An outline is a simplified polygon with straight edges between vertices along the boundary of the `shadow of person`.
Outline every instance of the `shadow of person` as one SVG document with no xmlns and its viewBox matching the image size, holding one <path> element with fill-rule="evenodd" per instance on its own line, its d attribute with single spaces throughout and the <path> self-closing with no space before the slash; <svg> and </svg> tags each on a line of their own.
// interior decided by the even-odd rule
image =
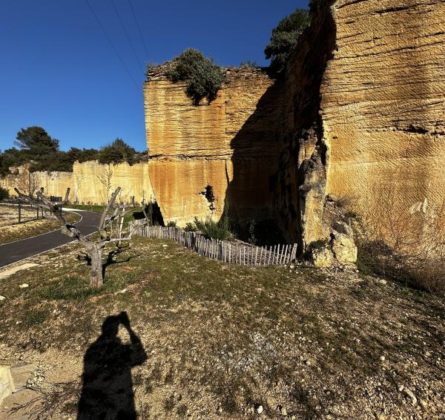
<svg viewBox="0 0 445 420">
<path fill-rule="evenodd" d="M 107 317 L 103 323 L 101 335 L 88 349 L 84 357 L 84 369 L 82 377 L 82 390 L 78 406 L 78 420 L 107 419 L 123 419 L 127 420 L 136 419 L 137 415 L 135 409 L 131 368 L 144 363 L 147 357 L 140 340 L 130 327 L 130 322 L 126 311 L 121 314 Z M 118 336 L 119 325 L 123 326 L 128 332 L 131 342 L 125 345 Z"/>
</svg>

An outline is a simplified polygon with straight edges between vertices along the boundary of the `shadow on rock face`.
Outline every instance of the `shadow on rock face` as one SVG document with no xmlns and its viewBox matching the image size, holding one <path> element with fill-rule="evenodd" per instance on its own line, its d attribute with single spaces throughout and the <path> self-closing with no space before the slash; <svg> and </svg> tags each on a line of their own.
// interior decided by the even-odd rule
<svg viewBox="0 0 445 420">
<path fill-rule="evenodd" d="M 107 317 L 102 326 L 102 333 L 88 349 L 84 357 L 84 369 L 82 377 L 82 390 L 78 408 L 77 420 L 108 419 L 123 419 L 127 420 L 136 419 L 137 414 L 135 409 L 131 368 L 142 364 L 146 361 L 147 357 L 141 342 L 131 328 L 129 319 L 126 311 L 121 314 Z M 124 344 L 118 336 L 119 324 L 127 330 L 130 337 L 130 343 Z"/>
</svg>

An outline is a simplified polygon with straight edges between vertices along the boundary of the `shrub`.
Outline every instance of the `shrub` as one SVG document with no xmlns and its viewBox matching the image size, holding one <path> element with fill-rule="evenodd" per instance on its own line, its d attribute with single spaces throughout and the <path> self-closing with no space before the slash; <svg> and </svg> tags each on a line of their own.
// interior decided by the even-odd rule
<svg viewBox="0 0 445 420">
<path fill-rule="evenodd" d="M 217 93 L 223 83 L 224 77 L 222 70 L 209 59 L 205 57 L 202 53 L 195 49 L 187 49 L 179 56 L 173 60 L 173 68 L 167 73 L 167 77 L 173 82 L 183 81 L 187 82 L 186 95 L 192 99 L 194 104 L 198 105 L 203 98 L 207 98 L 209 104 L 217 97 Z"/>
<path fill-rule="evenodd" d="M 409 283 L 417 287 L 427 290 L 427 291 L 445 296 L 445 268 L 443 260 L 438 259 L 425 263 L 425 262 L 419 264 L 418 260 L 416 265 L 412 265 L 408 268 L 407 273 Z"/>
<path fill-rule="evenodd" d="M 424 249 L 417 254 L 412 255 L 399 253 L 384 242 L 380 240 L 375 241 L 361 242 L 358 245 L 359 251 L 357 264 L 360 271 L 366 274 L 376 274 L 396 281 L 414 288 L 428 291 L 432 293 L 443 295 L 445 294 L 445 267 L 443 263 L 444 258 L 437 253 L 436 256 L 426 255 Z"/>
<path fill-rule="evenodd" d="M 195 217 L 195 226 L 206 238 L 211 239 L 224 240 L 229 239 L 232 235 L 229 229 L 228 218 L 223 218 L 220 222 L 216 222 L 208 218 L 206 221 L 201 221 Z"/>
<path fill-rule="evenodd" d="M 159 226 L 165 226 L 161 210 L 157 202 L 149 202 L 149 203 L 145 205 L 143 212 L 145 217 L 147 218 L 150 225 L 154 226 L 158 225 Z"/>
<path fill-rule="evenodd" d="M 2 187 L 0 187 L 0 201 L 4 200 L 9 198 L 9 191 Z"/>
<path fill-rule="evenodd" d="M 284 70 L 291 54 L 295 50 L 300 36 L 310 23 L 310 16 L 308 11 L 303 9 L 297 9 L 291 14 L 280 21 L 276 28 L 273 29 L 271 38 L 269 43 L 266 47 L 264 52 L 267 59 L 271 59 L 269 70 L 270 75 L 276 77 L 280 75 Z"/>
<path fill-rule="evenodd" d="M 240 64 L 240 68 L 246 68 L 257 69 L 261 67 L 254 61 L 248 60 L 247 60 L 246 61 L 242 61 Z"/>
<path fill-rule="evenodd" d="M 190 232 L 196 232 L 197 230 L 196 226 L 192 223 L 188 222 L 185 227 L 184 230 Z"/>
<path fill-rule="evenodd" d="M 252 219 L 245 223 L 232 221 L 230 227 L 231 232 L 239 239 L 258 246 L 268 246 L 286 242 L 288 240 L 283 235 L 275 220 L 271 219 L 257 220 Z"/>
<path fill-rule="evenodd" d="M 409 286 L 440 294 L 445 294 L 445 244 L 443 237 L 445 226 L 445 202 L 439 206 L 435 206 L 425 201 L 416 203 L 410 207 L 407 203 L 405 207 L 410 211 L 400 209 L 396 196 L 396 191 L 392 185 L 382 189 L 379 185 L 373 193 L 374 201 L 368 204 L 365 210 L 354 221 L 353 225 L 355 229 L 358 248 L 358 266 L 360 270 L 369 273 L 373 273 L 387 277 Z"/>
<path fill-rule="evenodd" d="M 254 245 L 258 243 L 258 240 L 255 234 L 256 227 L 256 223 L 255 220 L 251 220 L 248 225 L 248 232 L 249 236 L 248 238 L 248 242 Z"/>
<path fill-rule="evenodd" d="M 176 227 L 177 225 L 175 221 L 169 221 L 166 226 L 169 227 Z"/>
<path fill-rule="evenodd" d="M 117 163 L 126 162 L 132 165 L 135 161 L 136 150 L 130 146 L 121 139 L 118 138 L 109 145 L 102 148 L 99 152 L 99 162 L 103 164 Z"/>
<path fill-rule="evenodd" d="M 322 0 L 310 0 L 309 3 L 309 10 L 312 16 L 318 9 L 319 9 L 322 3 Z"/>
</svg>

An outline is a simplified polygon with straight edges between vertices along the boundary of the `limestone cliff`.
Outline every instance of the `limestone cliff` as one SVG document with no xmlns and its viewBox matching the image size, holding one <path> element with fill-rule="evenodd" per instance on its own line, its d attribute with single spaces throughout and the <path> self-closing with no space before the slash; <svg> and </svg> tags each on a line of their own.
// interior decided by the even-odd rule
<svg viewBox="0 0 445 420">
<path fill-rule="evenodd" d="M 445 2 L 437 0 L 319 0 L 311 25 L 300 38 L 298 47 L 283 78 L 274 83 L 261 73 L 230 70 L 226 84 L 212 104 L 194 107 L 184 93 L 184 85 L 171 83 L 159 74 L 145 85 L 145 109 L 148 144 L 152 158 L 149 171 L 155 194 L 166 220 L 174 220 L 182 224 L 196 217 L 204 218 L 209 215 L 219 218 L 224 212 L 238 221 L 274 217 L 289 241 L 298 241 L 301 254 L 313 244 L 332 239 L 337 207 L 341 204 L 366 224 L 369 232 L 377 226 L 381 240 L 394 235 L 394 220 L 404 228 L 408 222 L 418 233 L 423 229 L 422 220 L 412 220 L 411 213 L 421 205 L 424 214 L 437 208 L 444 201 L 445 173 L 442 169 L 445 158 L 445 82 L 443 76 L 445 68 Z M 209 184 L 217 199 L 213 208 L 201 193 Z"/>
<path fill-rule="evenodd" d="M 247 218 L 251 208 L 261 208 L 266 213 L 272 206 L 272 194 L 263 191 L 263 185 L 268 182 L 265 167 L 273 166 L 276 159 L 274 151 L 264 152 L 264 143 L 270 139 L 272 131 L 271 109 L 264 105 L 269 100 L 264 96 L 273 82 L 262 71 L 253 69 L 228 69 L 226 75 L 226 82 L 215 101 L 194 106 L 184 92 L 184 83 L 173 84 L 161 76 L 151 78 L 144 88 L 147 141 L 150 152 L 149 172 L 154 192 L 165 220 L 173 220 L 183 225 L 197 217 L 203 219 L 210 216 L 219 219 L 225 208 Z M 210 203 L 203 193 L 207 186 L 211 186 L 216 202 Z M 252 117 L 260 107 L 263 118 L 256 118 L 256 124 L 252 124 Z M 236 188 L 228 189 L 239 177 L 245 180 Z"/>
<path fill-rule="evenodd" d="M 284 230 L 292 240 L 299 239 L 302 251 L 312 243 L 329 239 L 332 222 L 332 202 L 340 202 L 364 221 L 370 233 L 376 226 L 381 239 L 388 239 L 394 234 L 395 224 L 406 232 L 406 223 L 415 224 L 422 230 L 422 221 L 410 219 L 410 211 L 421 203 L 427 203 L 430 209 L 440 206 L 444 199 L 445 179 L 443 164 L 445 157 L 445 84 L 443 76 L 445 68 L 445 3 L 439 0 L 338 0 L 322 2 L 311 27 L 301 38 L 298 50 L 291 61 L 284 82 L 283 99 L 283 114 L 289 116 L 284 129 L 276 135 L 288 144 L 282 150 L 275 189 L 278 215 Z M 379 229 L 385 221 L 386 229 Z"/>
<path fill-rule="evenodd" d="M 147 162 L 139 163 L 132 165 L 125 163 L 104 165 L 100 164 L 96 161 L 89 161 L 81 163 L 75 163 L 73 167 L 73 199 L 80 202 L 105 203 L 116 188 L 120 186 L 122 190 L 119 196 L 119 200 L 126 202 L 130 202 L 133 196 L 138 203 L 142 200 L 148 201 L 154 198 L 148 173 L 148 166 Z"/>
<path fill-rule="evenodd" d="M 70 188 L 70 201 L 82 204 L 105 204 L 112 191 L 119 186 L 123 189 L 119 197 L 122 202 L 131 202 L 133 195 L 137 203 L 143 199 L 147 201 L 152 199 L 153 195 L 148 173 L 148 166 L 147 162 L 135 164 L 131 166 L 127 163 L 104 165 L 94 161 L 80 163 L 75 162 L 73 166 L 73 172 L 29 172 L 28 166 L 13 168 L 11 174 L 0 180 L 0 185 L 8 190 L 14 196 L 14 188 L 18 188 L 22 191 L 28 191 L 43 187 L 47 196 L 65 197 L 66 189 Z"/>
<path fill-rule="evenodd" d="M 372 0 L 361 1 L 338 0 L 332 9 L 337 29 L 336 48 L 333 59 L 329 62 L 321 88 L 321 107 L 324 135 L 329 151 L 329 157 L 326 193 L 339 197 L 348 197 L 354 210 L 365 216 L 371 224 L 377 225 L 387 221 L 387 235 L 394 235 L 396 219 L 408 219 L 409 211 L 415 203 L 427 201 L 429 210 L 440 207 L 445 199 L 445 75 L 445 2 L 441 0 Z"/>
</svg>

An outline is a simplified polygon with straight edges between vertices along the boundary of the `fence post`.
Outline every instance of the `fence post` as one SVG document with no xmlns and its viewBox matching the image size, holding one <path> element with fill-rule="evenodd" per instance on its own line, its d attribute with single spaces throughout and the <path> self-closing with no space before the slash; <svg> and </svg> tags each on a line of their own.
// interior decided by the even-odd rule
<svg viewBox="0 0 445 420">
<path fill-rule="evenodd" d="M 286 245 L 284 245 L 281 247 L 281 251 L 280 260 L 279 259 L 278 264 L 282 265 L 283 263 L 284 256 L 286 255 Z"/>
<path fill-rule="evenodd" d="M 290 254 L 290 250 L 291 246 L 289 245 L 287 245 L 286 248 L 286 254 L 284 262 L 284 264 L 287 264 L 288 256 Z"/>
</svg>

